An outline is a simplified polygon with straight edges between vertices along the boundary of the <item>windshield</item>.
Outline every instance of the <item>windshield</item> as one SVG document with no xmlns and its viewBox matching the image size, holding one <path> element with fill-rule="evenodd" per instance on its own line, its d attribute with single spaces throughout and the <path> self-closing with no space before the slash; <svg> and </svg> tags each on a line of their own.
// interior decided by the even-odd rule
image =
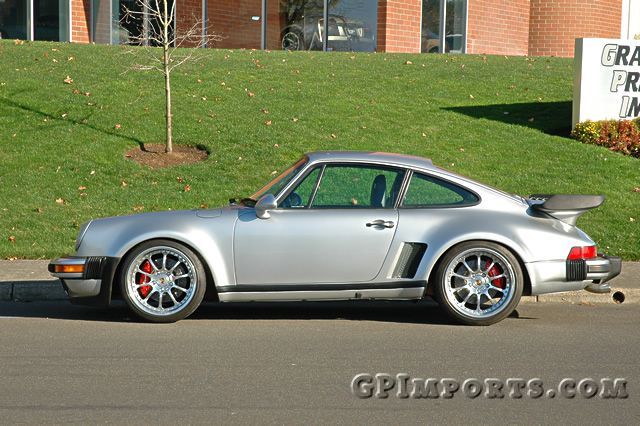
<svg viewBox="0 0 640 426">
<path fill-rule="evenodd" d="M 265 194 L 270 194 L 277 196 L 281 191 L 291 180 L 295 176 L 299 173 L 302 168 L 307 164 L 308 158 L 305 156 L 287 169 L 251 196 L 250 199 L 257 200 Z"/>
</svg>

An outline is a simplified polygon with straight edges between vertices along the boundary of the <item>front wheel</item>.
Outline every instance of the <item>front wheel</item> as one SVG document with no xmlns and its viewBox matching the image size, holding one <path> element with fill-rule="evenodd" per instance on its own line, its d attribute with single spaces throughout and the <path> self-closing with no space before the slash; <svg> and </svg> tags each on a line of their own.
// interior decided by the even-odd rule
<svg viewBox="0 0 640 426">
<path fill-rule="evenodd" d="M 152 240 L 144 243 L 135 248 L 125 259 L 121 271 L 120 279 L 121 291 L 126 302 L 133 312 L 143 319 L 153 322 L 165 323 L 178 321 L 192 314 L 202 301 L 206 290 L 206 276 L 203 265 L 196 254 L 184 245 L 168 240 Z"/>
<path fill-rule="evenodd" d="M 436 271 L 436 297 L 442 308 L 456 321 L 469 325 L 489 325 L 500 321 L 510 315 L 516 307 L 522 295 L 524 280 L 523 273 L 518 261 L 512 253 L 502 246 L 494 243 L 481 241 L 471 241 L 459 244 L 446 253 Z"/>
</svg>

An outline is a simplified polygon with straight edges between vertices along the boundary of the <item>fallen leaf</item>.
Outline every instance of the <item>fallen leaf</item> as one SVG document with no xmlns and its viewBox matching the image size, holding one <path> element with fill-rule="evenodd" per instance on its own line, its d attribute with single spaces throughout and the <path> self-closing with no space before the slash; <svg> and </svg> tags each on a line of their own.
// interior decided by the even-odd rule
<svg viewBox="0 0 640 426">
<path fill-rule="evenodd" d="M 471 93 L 469 96 L 470 99 L 475 99 L 473 95 Z"/>
<path fill-rule="evenodd" d="M 96 171 L 95 173 L 95 170 L 91 170 L 90 175 L 95 175 Z"/>
<path fill-rule="evenodd" d="M 11 235 L 8 237 L 8 241 L 12 243 L 15 243 L 16 239 L 16 237 L 12 235 Z"/>
<path fill-rule="evenodd" d="M 64 80 L 63 79 L 64 83 L 68 84 L 72 84 L 74 81 L 71 77 L 67 75 L 65 79 Z"/>
<path fill-rule="evenodd" d="M 403 63 L 406 65 L 412 65 L 413 63 L 414 62 L 408 60 Z"/>
<path fill-rule="evenodd" d="M 61 205 L 65 204 L 65 200 L 62 198 L 57 198 L 55 201 L 56 203 Z"/>
<path fill-rule="evenodd" d="M 199 208 L 202 209 L 207 209 L 208 207 L 208 205 L 203 203 L 204 204 L 200 204 Z"/>
<path fill-rule="evenodd" d="M 460 147 L 459 150 L 461 152 L 465 152 L 465 149 L 462 147 Z"/>
<path fill-rule="evenodd" d="M 137 212 L 142 211 L 144 210 L 144 206 L 142 205 L 137 205 L 133 206 L 132 210 Z"/>
<path fill-rule="evenodd" d="M 277 170 L 273 170 L 271 173 L 272 176 L 277 174 L 278 173 Z"/>
<path fill-rule="evenodd" d="M 189 184 L 186 184 L 184 187 L 184 192 L 188 192 L 191 191 L 191 188 Z"/>
<path fill-rule="evenodd" d="M 15 41 L 14 39 L 14 45 L 22 45 L 25 43 L 23 42 L 25 41 L 21 40 L 16 39 Z"/>
<path fill-rule="evenodd" d="M 631 217 L 629 218 L 630 222 L 635 222 L 635 218 Z"/>
<path fill-rule="evenodd" d="M 78 189 L 80 191 L 84 191 L 88 188 L 85 186 L 79 186 Z"/>
<path fill-rule="evenodd" d="M 265 114 L 269 114 L 269 111 L 267 109 L 263 108 L 262 107 L 261 112 Z"/>
<path fill-rule="evenodd" d="M 72 56 L 70 56 L 66 59 L 69 61 L 72 61 L 76 59 Z"/>
<path fill-rule="evenodd" d="M 121 187 L 127 187 L 128 185 L 128 183 L 127 182 L 123 180 L 122 182 L 121 180 Z"/>
<path fill-rule="evenodd" d="M 185 180 L 181 177 L 179 175 L 176 179 L 179 183 L 183 183 L 184 181 Z"/>
<path fill-rule="evenodd" d="M 333 134 L 333 133 L 329 136 L 333 139 L 336 139 L 337 138 L 336 134 Z"/>
<path fill-rule="evenodd" d="M 80 90 L 76 88 L 77 89 L 73 89 L 72 92 L 74 94 L 80 94 Z"/>
<path fill-rule="evenodd" d="M 638 193 L 640 193 L 640 187 L 636 187 L 631 191 Z"/>
<path fill-rule="evenodd" d="M 204 101 L 208 100 L 206 99 L 208 98 L 203 96 L 201 99 Z"/>
<path fill-rule="evenodd" d="M 299 120 L 299 118 L 295 117 L 293 117 L 292 120 L 294 122 L 298 122 Z"/>
<path fill-rule="evenodd" d="M 422 135 L 422 137 L 427 137 L 427 134 L 423 132 Z"/>
<path fill-rule="evenodd" d="M 34 212 L 38 213 L 42 213 L 43 211 L 43 209 L 38 207 L 39 208 L 34 209 Z"/>
<path fill-rule="evenodd" d="M 250 97 L 254 97 L 255 95 L 253 92 L 249 91 L 248 90 L 247 95 Z"/>
<path fill-rule="evenodd" d="M 272 125 L 272 121 L 270 120 L 268 120 L 264 122 L 265 125 L 270 126 Z"/>
<path fill-rule="evenodd" d="M 535 121 L 534 117 L 530 117 L 528 120 L 528 122 L 534 122 Z"/>
<path fill-rule="evenodd" d="M 117 129 L 121 129 L 121 124 L 115 124 L 114 129 L 119 130 Z"/>
<path fill-rule="evenodd" d="M 276 143 L 272 146 L 275 148 L 279 148 L 279 144 Z"/>
</svg>

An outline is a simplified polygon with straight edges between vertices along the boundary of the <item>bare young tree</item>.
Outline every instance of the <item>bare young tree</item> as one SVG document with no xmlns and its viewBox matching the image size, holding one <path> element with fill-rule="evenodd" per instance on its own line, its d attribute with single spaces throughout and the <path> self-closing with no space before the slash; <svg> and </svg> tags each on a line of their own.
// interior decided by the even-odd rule
<svg viewBox="0 0 640 426">
<path fill-rule="evenodd" d="M 146 63 L 133 65 L 132 70 L 156 70 L 164 75 L 166 133 L 165 152 L 170 154 L 173 150 L 173 119 L 171 97 L 171 72 L 177 67 L 189 61 L 196 61 L 205 57 L 204 49 L 196 50 L 223 38 L 208 29 L 201 19 L 192 18 L 190 25 L 186 24 L 179 30 L 176 26 L 176 0 L 135 0 L 134 8 L 124 7 L 124 15 L 121 21 L 121 32 L 125 32 L 126 43 L 141 46 L 146 53 Z M 137 49 L 132 49 L 131 53 L 139 57 Z M 128 28 L 134 29 L 134 34 L 129 33 Z M 161 55 L 158 54 L 161 49 Z"/>
</svg>

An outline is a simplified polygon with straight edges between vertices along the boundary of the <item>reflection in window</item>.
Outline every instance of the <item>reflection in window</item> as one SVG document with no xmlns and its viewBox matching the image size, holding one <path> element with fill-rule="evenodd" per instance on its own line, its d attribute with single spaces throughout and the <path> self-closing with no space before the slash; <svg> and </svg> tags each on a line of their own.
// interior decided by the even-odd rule
<svg viewBox="0 0 640 426">
<path fill-rule="evenodd" d="M 422 0 L 422 19 L 421 52 L 426 53 L 464 53 L 465 49 L 466 31 L 466 14 L 467 4 L 466 0 Z M 441 21 L 444 13 L 444 26 Z"/>
<path fill-rule="evenodd" d="M 267 29 L 267 49 L 296 50 L 322 50 L 325 29 L 324 16 L 324 0 L 279 0 L 277 12 L 272 10 L 274 1 L 267 1 L 268 12 Z M 376 46 L 377 16 L 378 0 L 328 0 L 327 50 L 358 51 L 374 51 Z"/>
<path fill-rule="evenodd" d="M 27 0 L 0 0 L 0 38 L 21 39 L 28 39 L 27 28 Z"/>
<path fill-rule="evenodd" d="M 329 15 L 327 36 L 327 50 L 354 51 L 375 51 L 376 45 L 377 17 L 377 0 L 344 0 L 329 3 Z"/>
<path fill-rule="evenodd" d="M 68 0 L 34 0 L 33 5 L 33 9 L 34 40 L 59 41 L 68 41 L 68 28 L 69 24 L 68 19 Z"/>
</svg>

